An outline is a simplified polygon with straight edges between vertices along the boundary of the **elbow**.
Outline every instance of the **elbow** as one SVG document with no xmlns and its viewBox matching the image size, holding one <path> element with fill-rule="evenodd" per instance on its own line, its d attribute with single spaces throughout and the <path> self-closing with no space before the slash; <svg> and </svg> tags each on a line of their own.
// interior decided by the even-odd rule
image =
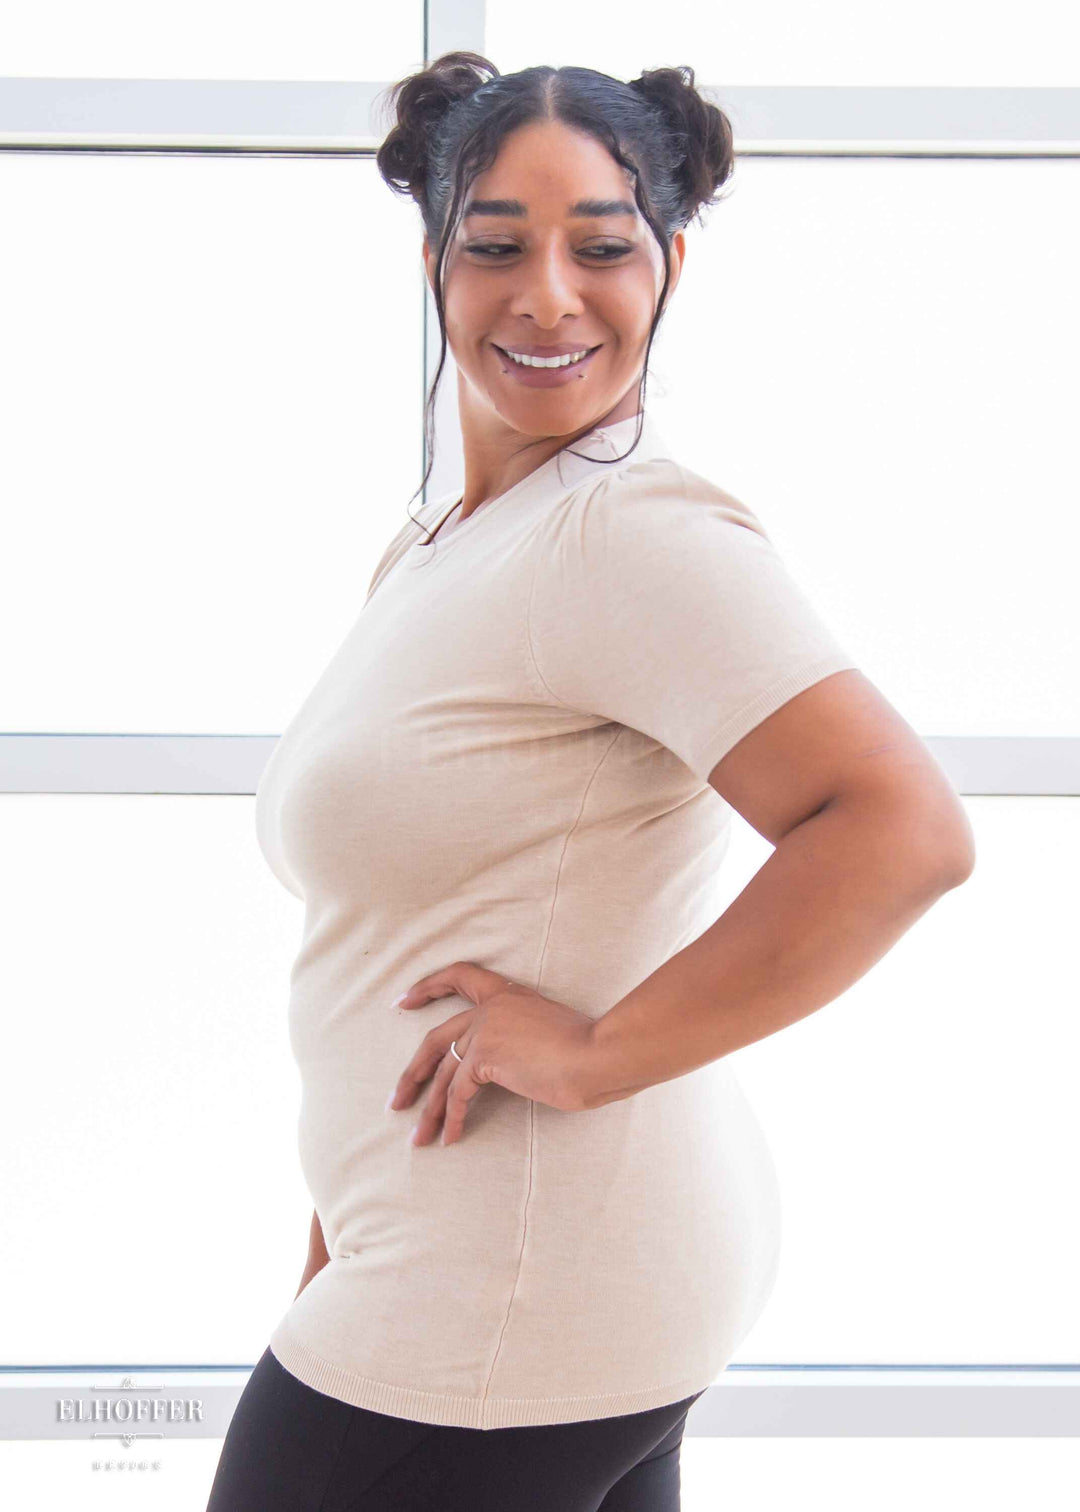
<svg viewBox="0 0 1080 1512">
<path fill-rule="evenodd" d="M 965 853 L 962 865 L 954 885 L 959 885 L 970 878 L 975 868 L 976 855 L 973 843 Z"/>
<path fill-rule="evenodd" d="M 951 801 L 944 812 L 940 806 L 925 807 L 909 812 L 906 827 L 915 851 L 923 856 L 923 864 L 933 881 L 944 890 L 950 890 L 968 880 L 974 871 L 976 855 L 974 832 L 965 808 L 956 795 L 951 793 Z"/>
<path fill-rule="evenodd" d="M 974 871 L 975 861 L 974 848 L 962 854 L 959 858 L 953 859 L 945 870 L 944 875 L 945 879 L 944 884 L 945 890 L 950 890 L 961 885 L 969 879 Z"/>
<path fill-rule="evenodd" d="M 909 811 L 905 816 L 897 816 L 885 832 L 888 836 L 887 848 L 893 858 L 893 869 L 897 875 L 903 875 L 920 891 L 939 893 L 951 890 L 969 879 L 975 867 L 974 835 L 964 813 L 961 825 L 945 825 L 922 813 Z"/>
<path fill-rule="evenodd" d="M 959 824 L 950 844 L 945 849 L 945 873 L 948 879 L 947 886 L 950 888 L 958 886 L 967 881 L 974 871 L 976 859 L 976 849 L 974 832 L 965 808 L 959 804 Z"/>
<path fill-rule="evenodd" d="M 968 825 L 967 831 L 960 834 L 951 844 L 938 843 L 930 850 L 934 860 L 929 864 L 930 873 L 944 892 L 959 886 L 968 880 L 974 871 L 976 858 L 974 837 Z"/>
<path fill-rule="evenodd" d="M 902 801 L 877 802 L 869 811 L 869 822 L 894 874 L 903 875 L 920 890 L 948 891 L 968 880 L 974 871 L 976 856 L 974 833 L 966 810 L 956 794 L 950 792 L 948 804 Z M 847 806 L 865 822 L 868 811 L 864 803 L 853 800 Z"/>
</svg>

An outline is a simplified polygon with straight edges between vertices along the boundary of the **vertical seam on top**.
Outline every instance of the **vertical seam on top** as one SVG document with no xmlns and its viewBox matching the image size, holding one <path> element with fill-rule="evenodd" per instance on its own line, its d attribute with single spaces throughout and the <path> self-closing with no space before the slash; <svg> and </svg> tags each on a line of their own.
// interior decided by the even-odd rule
<svg viewBox="0 0 1080 1512">
<path fill-rule="evenodd" d="M 528 1212 L 532 1189 L 535 1146 L 535 1100 L 530 1100 L 529 1117 L 528 1178 L 521 1216 L 522 1229 L 517 1267 L 492 1360 L 481 1396 L 481 1407 L 486 1403 L 492 1377 L 498 1361 L 520 1279 L 528 1230 Z M 540 953 L 536 991 L 541 993 L 543 963 L 551 933 L 564 861 L 571 839 L 579 826 L 589 793 L 601 769 L 626 727 L 620 725 L 597 761 L 583 788 L 577 814 L 565 833 L 552 892 L 546 931 Z"/>
</svg>

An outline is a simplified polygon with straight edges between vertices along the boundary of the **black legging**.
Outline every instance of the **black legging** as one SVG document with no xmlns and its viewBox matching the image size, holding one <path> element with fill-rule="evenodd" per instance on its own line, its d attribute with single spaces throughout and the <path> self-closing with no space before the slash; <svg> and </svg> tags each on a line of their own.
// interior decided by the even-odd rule
<svg viewBox="0 0 1080 1512">
<path fill-rule="evenodd" d="M 480 1429 L 420 1423 L 357 1407 L 311 1388 L 286 1370 L 267 1347 L 246 1383 L 225 1436 L 206 1512 L 680 1512 L 679 1454 L 687 1411 L 700 1394 L 639 1413 L 560 1424 Z"/>
</svg>

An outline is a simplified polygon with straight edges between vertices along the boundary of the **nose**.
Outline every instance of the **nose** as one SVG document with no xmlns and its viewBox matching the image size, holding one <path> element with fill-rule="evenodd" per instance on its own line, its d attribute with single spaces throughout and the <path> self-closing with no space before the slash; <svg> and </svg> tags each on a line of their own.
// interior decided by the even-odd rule
<svg viewBox="0 0 1080 1512">
<path fill-rule="evenodd" d="M 565 252 L 553 245 L 550 249 L 534 251 L 533 255 L 522 259 L 515 271 L 514 288 L 510 303 L 510 314 L 530 318 L 540 330 L 554 331 L 565 317 L 579 316 L 586 307 L 578 284 L 582 271 Z"/>
</svg>

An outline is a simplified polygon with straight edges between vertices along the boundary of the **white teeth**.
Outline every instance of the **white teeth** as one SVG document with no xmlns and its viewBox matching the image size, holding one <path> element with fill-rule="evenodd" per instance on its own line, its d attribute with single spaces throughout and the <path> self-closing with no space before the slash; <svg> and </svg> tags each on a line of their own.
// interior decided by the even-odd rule
<svg viewBox="0 0 1080 1512">
<path fill-rule="evenodd" d="M 577 353 L 560 357 L 548 358 L 542 358 L 529 356 L 512 352 L 506 352 L 510 358 L 521 365 L 549 368 L 571 365 L 581 360 L 588 353 L 589 349 L 584 349 Z"/>
</svg>

